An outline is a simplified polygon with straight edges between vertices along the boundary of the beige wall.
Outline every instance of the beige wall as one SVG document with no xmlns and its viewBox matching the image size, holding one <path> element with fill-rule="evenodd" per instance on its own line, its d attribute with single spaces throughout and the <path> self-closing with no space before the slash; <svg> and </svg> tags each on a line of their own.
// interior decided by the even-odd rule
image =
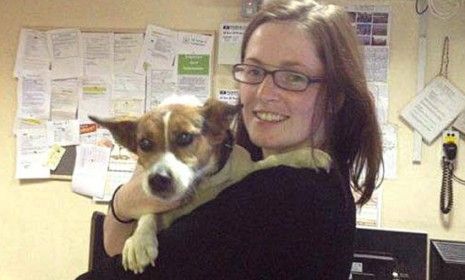
<svg viewBox="0 0 465 280">
<path fill-rule="evenodd" d="M 26 26 L 100 28 L 120 29 L 124 28 L 144 29 L 148 23 L 176 29 L 193 30 L 216 30 L 222 21 L 239 20 L 240 0 L 103 0 L 99 1 L 83 0 L 78 1 L 56 0 L 2 0 L 0 15 L 0 84 L 2 89 L 0 101 L 0 140 L 3 159 L 0 170 L 0 254 L 0 279 L 72 279 L 87 268 L 90 216 L 95 209 L 105 210 L 103 206 L 95 206 L 89 199 L 72 193 L 69 182 L 59 181 L 42 181 L 20 182 L 14 178 L 15 160 L 15 138 L 11 134 L 16 104 L 16 81 L 12 76 L 14 62 L 20 28 Z M 385 227 L 420 230 L 426 231 L 434 238 L 465 240 L 465 188 L 456 183 L 455 194 L 456 203 L 448 226 L 444 226 L 440 218 L 438 202 L 441 178 L 440 165 L 440 147 L 438 142 L 430 146 L 423 145 L 423 164 L 412 165 L 412 134 L 410 129 L 400 121 L 398 115 L 403 106 L 414 96 L 416 88 L 418 19 L 414 11 L 414 1 L 397 0 L 393 1 L 367 1 L 358 3 L 386 3 L 392 5 L 392 13 L 389 84 L 391 99 L 389 111 L 389 120 L 398 126 L 398 179 L 384 182 L 382 223 Z M 431 17 L 428 24 L 428 54 L 426 80 L 430 80 L 438 71 L 443 36 L 449 35 L 451 39 L 450 47 L 451 59 L 448 77 L 460 88 L 465 90 L 462 67 L 465 63 L 465 9 L 461 8 L 460 15 L 447 22 Z M 228 67 L 219 67 L 214 88 L 232 86 Z M 465 178 L 465 164 L 461 164 L 457 172 L 460 177 Z M 465 145 L 462 140 L 459 161 L 465 158 Z M 346 4 L 350 2 L 340 0 L 335 3 Z"/>
</svg>

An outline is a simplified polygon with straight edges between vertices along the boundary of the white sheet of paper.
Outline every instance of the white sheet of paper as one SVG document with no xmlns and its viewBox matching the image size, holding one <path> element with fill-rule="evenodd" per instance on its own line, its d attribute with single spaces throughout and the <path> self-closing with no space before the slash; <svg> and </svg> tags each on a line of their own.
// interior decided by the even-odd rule
<svg viewBox="0 0 465 280">
<path fill-rule="evenodd" d="M 52 62 L 52 79 L 61 79 L 81 77 L 83 74 L 83 59 L 81 37 L 81 33 L 79 29 L 57 29 L 53 30 L 47 31 L 47 39 L 49 51 Z"/>
<path fill-rule="evenodd" d="M 72 179 L 72 189 L 74 192 L 88 196 L 103 198 L 104 194 L 105 183 L 110 155 L 110 148 L 106 147 L 84 144 L 82 144 L 76 147 L 76 161 Z"/>
<path fill-rule="evenodd" d="M 19 129 L 17 133 L 16 162 L 16 179 L 25 179 L 50 178 L 50 170 L 46 163 L 48 153 L 47 132 L 44 126 L 40 126 L 34 129 Z"/>
<path fill-rule="evenodd" d="M 110 32 L 106 33 L 92 32 L 83 32 L 81 35 L 82 44 L 83 48 L 84 66 L 84 76 L 106 76 L 111 77 L 113 74 L 114 52 L 114 34 Z"/>
<path fill-rule="evenodd" d="M 126 74 L 121 73 L 114 76 L 113 81 L 112 94 L 112 98 L 126 98 L 145 99 L 145 88 L 146 84 L 145 75 L 143 75 L 132 73 L 124 73 Z"/>
<path fill-rule="evenodd" d="M 126 99 L 120 98 L 122 99 L 112 99 L 111 103 L 112 109 L 112 115 L 115 117 L 122 116 L 126 116 L 139 117 L 144 113 L 145 109 L 145 100 L 143 99 Z"/>
<path fill-rule="evenodd" d="M 76 78 L 71 78 L 73 79 L 52 80 L 51 85 L 51 100 L 54 100 L 51 103 L 51 120 L 65 120 L 76 119 L 76 117 L 78 106 L 80 86 L 81 85 L 80 80 Z"/>
<path fill-rule="evenodd" d="M 50 56 L 48 50 L 46 33 L 43 31 L 34 30 L 26 28 L 22 28 L 20 34 L 14 72 L 14 76 L 17 77 L 22 76 L 24 71 L 35 73 L 42 72 L 50 69 L 49 68 L 51 63 Z"/>
<path fill-rule="evenodd" d="M 16 136 L 18 131 L 23 130 L 36 129 L 40 128 L 46 130 L 46 124 L 47 120 L 43 119 L 27 118 L 20 118 L 16 117 L 13 126 L 13 135 L 15 135 Z"/>
<path fill-rule="evenodd" d="M 111 117 L 111 82 L 103 77 L 89 77 L 82 80 L 82 88 L 79 103 L 78 115 L 78 119 L 84 122 L 89 121 L 88 115 L 92 115 L 102 117 Z"/>
<path fill-rule="evenodd" d="M 146 88 L 146 84 L 145 75 L 142 75 L 134 73 L 122 73 L 114 75 L 113 81 L 111 103 L 112 116 L 139 116 L 143 114 L 145 110 Z"/>
<path fill-rule="evenodd" d="M 136 68 L 141 51 L 144 40 L 143 33 L 115 33 L 114 36 L 114 73 L 116 74 L 135 73 Z"/>
<path fill-rule="evenodd" d="M 47 121 L 47 127 L 48 143 L 50 147 L 54 144 L 57 144 L 61 146 L 78 145 L 80 142 L 80 125 L 78 120 L 64 120 L 60 121 Z"/>
<path fill-rule="evenodd" d="M 136 69 L 136 73 L 145 74 L 146 65 L 150 66 L 154 69 L 174 69 L 175 56 L 177 48 L 177 33 L 171 30 L 153 25 L 148 25 L 146 29 L 143 46 L 139 57 Z"/>
<path fill-rule="evenodd" d="M 137 161 L 137 157 L 126 149 L 115 143 L 115 145 L 112 149 L 110 159 L 106 181 L 104 197 L 102 199 L 94 198 L 94 201 L 99 202 L 105 202 L 110 200 L 115 189 L 120 185 L 128 182 L 132 175 L 135 169 Z"/>
<path fill-rule="evenodd" d="M 247 23 L 241 22 L 232 22 L 228 23 L 223 23 L 220 25 L 218 55 L 218 64 L 229 65 L 233 65 L 241 62 L 240 53 L 241 48 L 242 40 L 245 30 Z"/>
<path fill-rule="evenodd" d="M 25 77 L 19 77 L 18 81 L 17 90 L 18 101 L 17 116 L 19 118 L 25 118 L 40 119 L 44 120 L 49 119 L 50 112 L 51 89 L 49 71 L 36 74 L 28 73 L 23 73 Z"/>
<path fill-rule="evenodd" d="M 397 127 L 391 124 L 387 124 L 382 125 L 381 128 L 382 133 L 383 147 L 384 179 L 397 179 Z"/>
<path fill-rule="evenodd" d="M 146 106 L 145 110 L 149 111 L 159 105 L 163 99 L 176 93 L 176 75 L 174 70 L 154 70 L 149 67 L 147 74 L 147 85 L 146 102 Z"/>
<path fill-rule="evenodd" d="M 369 89 L 373 95 L 375 102 L 375 106 L 377 114 L 378 121 L 380 124 L 387 123 L 388 121 L 389 98 L 388 89 L 388 84 L 386 83 L 370 82 L 368 83 L 367 84 Z"/>
<path fill-rule="evenodd" d="M 357 207 L 356 216 L 356 226 L 380 227 L 381 226 L 382 192 L 382 187 L 374 190 L 373 194 L 369 201 L 361 208 Z M 357 200 L 358 196 L 359 195 L 355 194 L 354 196 Z"/>
<path fill-rule="evenodd" d="M 239 102 L 239 94 L 238 90 L 234 89 L 220 89 L 218 95 L 218 100 L 232 105 L 237 105 Z"/>
<path fill-rule="evenodd" d="M 389 55 L 389 47 L 375 47 L 365 46 L 364 50 L 365 66 L 365 70 L 367 78 L 367 81 L 372 82 L 387 82 L 388 77 Z"/>
<path fill-rule="evenodd" d="M 204 34 L 188 32 L 177 32 L 177 42 L 178 40 L 177 52 L 180 54 L 211 54 L 213 49 L 214 36 L 209 34 Z"/>
<path fill-rule="evenodd" d="M 465 108 L 465 97 L 461 91 L 444 78 L 439 76 L 435 78 L 402 110 L 401 115 L 412 127 L 420 133 L 425 141 L 429 144 L 433 142 L 441 133 Z"/>
</svg>

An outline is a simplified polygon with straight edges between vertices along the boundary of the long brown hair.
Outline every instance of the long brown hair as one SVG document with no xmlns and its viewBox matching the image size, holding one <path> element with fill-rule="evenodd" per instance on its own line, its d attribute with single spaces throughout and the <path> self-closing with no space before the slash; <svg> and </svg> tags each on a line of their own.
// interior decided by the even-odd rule
<svg viewBox="0 0 465 280">
<path fill-rule="evenodd" d="M 316 119 L 322 119 L 325 127 L 325 148 L 331 155 L 343 175 L 350 177 L 351 187 L 361 195 L 357 203 L 362 205 L 369 200 L 376 185 L 382 160 L 382 142 L 372 95 L 367 88 L 362 59 L 357 38 L 346 11 L 341 7 L 333 5 L 323 5 L 311 0 L 276 0 L 265 6 L 250 22 L 245 32 L 242 44 L 241 57 L 243 62 L 249 40 L 253 33 L 260 25 L 268 22 L 287 21 L 295 22 L 299 27 L 308 32 L 310 38 L 315 45 L 320 59 L 325 67 L 325 79 L 324 94 L 318 94 L 316 114 L 321 114 L 321 118 L 312 118 L 312 123 Z M 238 122 L 236 143 L 247 148 L 255 159 L 262 157 L 261 149 L 251 142 L 244 125 L 241 116 Z"/>
</svg>

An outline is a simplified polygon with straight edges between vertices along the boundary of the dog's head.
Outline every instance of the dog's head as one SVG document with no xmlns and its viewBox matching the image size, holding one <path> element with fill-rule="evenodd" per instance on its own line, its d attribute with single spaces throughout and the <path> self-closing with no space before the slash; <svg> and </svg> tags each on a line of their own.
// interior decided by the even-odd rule
<svg viewBox="0 0 465 280">
<path fill-rule="evenodd" d="M 229 154 L 223 149 L 231 149 L 231 139 L 230 125 L 235 116 L 240 110 L 240 106 L 229 105 L 210 98 L 204 105 L 196 105 L 170 102 L 159 106 L 139 118 L 127 119 L 116 118 L 108 119 L 101 119 L 91 116 L 89 118 L 109 130 L 117 142 L 138 156 L 138 163 L 144 168 L 143 189 L 148 194 L 154 195 L 163 199 L 173 201 L 184 197 L 202 176 L 215 172 L 221 168 L 222 155 Z"/>
</svg>

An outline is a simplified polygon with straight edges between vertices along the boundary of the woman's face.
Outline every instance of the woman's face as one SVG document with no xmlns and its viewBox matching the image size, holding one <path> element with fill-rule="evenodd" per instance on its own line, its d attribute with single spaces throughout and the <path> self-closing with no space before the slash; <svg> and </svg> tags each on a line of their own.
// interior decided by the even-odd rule
<svg viewBox="0 0 465 280">
<path fill-rule="evenodd" d="M 243 119 L 251 140 L 256 146 L 261 147 L 265 157 L 269 155 L 284 152 L 309 145 L 311 136 L 315 131 L 322 135 L 322 129 L 311 128 L 312 119 L 315 108 L 316 99 L 321 87 L 319 83 L 310 84 L 305 91 L 295 92 L 283 89 L 274 84 L 272 75 L 267 75 L 261 84 L 255 85 L 240 83 L 240 98 L 243 105 Z M 243 63 L 259 66 L 269 71 L 279 69 L 290 70 L 302 73 L 309 77 L 322 77 L 324 73 L 324 67 L 319 59 L 314 45 L 309 39 L 308 35 L 293 22 L 271 22 L 263 24 L 256 29 L 251 36 L 246 49 Z M 315 135 L 317 142 L 321 135 Z M 316 123 L 321 123 L 318 119 Z"/>
</svg>

